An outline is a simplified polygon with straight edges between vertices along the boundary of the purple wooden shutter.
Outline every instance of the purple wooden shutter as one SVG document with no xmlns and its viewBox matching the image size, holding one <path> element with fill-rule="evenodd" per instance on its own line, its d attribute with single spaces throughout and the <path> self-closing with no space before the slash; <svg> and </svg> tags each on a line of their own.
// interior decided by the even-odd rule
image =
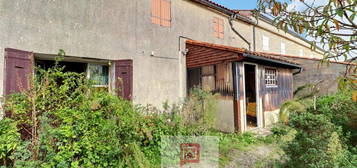
<svg viewBox="0 0 357 168">
<path fill-rule="evenodd" d="M 33 67 L 33 53 L 14 49 L 6 48 L 5 51 L 5 76 L 4 81 L 5 87 L 4 94 L 7 95 L 14 93 L 16 93 L 29 89 L 29 80 L 31 76 Z"/>
<path fill-rule="evenodd" d="M 115 61 L 115 69 L 116 87 L 118 96 L 119 96 L 127 100 L 132 100 L 133 80 L 133 61 L 131 60 L 117 60 L 119 61 Z"/>
</svg>

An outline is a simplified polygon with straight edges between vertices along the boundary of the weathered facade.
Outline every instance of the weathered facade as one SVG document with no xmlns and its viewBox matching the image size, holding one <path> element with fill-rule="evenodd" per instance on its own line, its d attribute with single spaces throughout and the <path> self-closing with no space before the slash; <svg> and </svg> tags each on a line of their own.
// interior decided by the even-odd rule
<svg viewBox="0 0 357 168">
<path fill-rule="evenodd" d="M 111 61 L 133 59 L 133 98 L 134 103 L 151 104 L 159 107 L 164 101 L 175 102 L 182 100 L 186 93 L 185 57 L 182 53 L 185 49 L 185 37 L 209 42 L 233 46 L 237 45 L 248 48 L 244 42 L 231 32 L 226 15 L 188 0 L 171 1 L 171 27 L 164 27 L 152 23 L 152 0 L 75 0 L 53 1 L 43 0 L 39 1 L 17 0 L 0 0 L 1 13 L 0 18 L 0 54 L 1 58 L 0 67 L 4 67 L 5 55 L 5 48 L 11 48 L 31 52 L 40 55 L 56 55 L 59 49 L 63 49 L 67 56 L 94 59 L 100 59 L 107 62 Z M 223 18 L 224 22 L 224 38 L 216 38 L 213 34 L 213 17 Z M 236 22 L 246 35 L 251 33 L 251 25 L 244 22 Z M 0 72 L 0 81 L 4 81 L 4 68 Z M 0 85 L 0 92 L 4 93 L 4 85 Z"/>
<path fill-rule="evenodd" d="M 293 73 L 300 71 L 300 65 L 291 62 L 255 52 L 250 52 L 243 49 L 197 41 L 189 40 L 186 45 L 189 50 L 187 55 L 188 81 L 188 90 L 197 86 L 214 93 L 218 94 L 217 123 L 217 127 L 222 130 L 227 132 L 240 131 L 242 132 L 251 129 L 264 127 L 277 121 L 277 113 L 281 104 L 285 101 L 293 98 Z"/>
<path fill-rule="evenodd" d="M 170 103 L 182 101 L 188 91 L 187 78 L 188 67 L 196 66 L 186 62 L 187 53 L 192 52 L 187 42 L 191 39 L 208 43 L 240 48 L 239 54 L 253 55 L 251 62 L 258 64 L 256 74 L 256 84 L 264 79 L 265 66 L 273 65 L 278 72 L 275 76 L 285 75 L 284 79 L 289 81 L 276 85 L 287 85 L 286 89 L 277 90 L 258 87 L 261 100 L 256 100 L 260 105 L 266 111 L 276 111 L 282 101 L 291 97 L 291 67 L 280 69 L 281 63 L 270 64 L 274 58 L 258 62 L 253 62 L 258 58 L 268 58 L 258 53 L 250 53 L 250 51 L 271 52 L 282 52 L 282 45 L 286 54 L 294 55 L 298 54 L 303 57 L 314 54 L 320 57 L 321 52 L 308 50 L 309 44 L 305 41 L 291 34 L 278 31 L 268 22 L 260 22 L 207 0 L 69 0 L 40 0 L 36 1 L 26 0 L 0 0 L 0 68 L 0 83 L 0 94 L 4 95 L 20 89 L 17 83 L 21 83 L 22 87 L 26 88 L 26 76 L 35 65 L 46 67 L 51 65 L 59 49 L 63 49 L 66 53 L 64 63 L 72 71 L 87 73 L 88 78 L 99 80 L 95 87 L 103 87 L 138 104 L 150 104 L 159 107 L 166 101 Z M 230 99 L 234 97 L 234 87 L 233 78 L 235 71 L 225 71 L 235 67 L 244 68 L 244 61 L 235 58 L 226 58 L 220 62 L 207 62 L 207 66 L 225 63 L 227 65 L 217 65 L 218 76 L 221 80 L 218 84 L 218 91 Z M 237 129 L 237 121 L 231 121 L 233 114 L 237 119 L 238 114 L 232 108 L 228 108 L 221 117 L 226 130 L 232 130 L 232 125 Z M 220 101 L 221 110 L 238 102 L 228 101 Z M 216 56 L 212 53 L 204 56 L 210 60 L 217 60 Z M 269 124 L 261 117 L 259 125 Z M 303 48 L 303 55 L 300 51 L 295 48 Z M 234 66 L 227 62 L 236 62 Z M 228 80 L 227 73 L 233 79 Z M 263 113 L 268 116 L 273 113 Z M 198 66 L 205 66 L 201 62 Z M 270 71 L 274 76 L 274 71 Z M 243 130 L 243 126 L 238 127 Z"/>
</svg>

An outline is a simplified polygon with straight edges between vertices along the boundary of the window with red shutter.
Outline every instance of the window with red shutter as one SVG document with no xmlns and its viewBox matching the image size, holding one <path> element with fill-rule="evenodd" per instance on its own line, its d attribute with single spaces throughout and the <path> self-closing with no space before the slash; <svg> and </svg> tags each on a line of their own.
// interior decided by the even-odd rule
<svg viewBox="0 0 357 168">
<path fill-rule="evenodd" d="M 171 25 L 171 0 L 152 0 L 152 4 L 151 15 L 152 23 L 155 24 L 165 27 L 170 27 Z"/>
<path fill-rule="evenodd" d="M 224 23 L 223 19 L 222 19 L 215 17 L 213 19 L 213 24 L 214 36 L 218 38 L 222 38 L 223 40 L 224 36 Z"/>
</svg>

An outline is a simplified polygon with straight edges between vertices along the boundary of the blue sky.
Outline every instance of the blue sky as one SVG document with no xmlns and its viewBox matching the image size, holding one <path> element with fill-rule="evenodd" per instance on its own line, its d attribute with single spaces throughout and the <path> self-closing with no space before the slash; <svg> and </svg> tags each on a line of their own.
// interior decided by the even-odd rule
<svg viewBox="0 0 357 168">
<path fill-rule="evenodd" d="M 231 9 L 252 9 L 256 8 L 256 6 L 257 0 L 211 0 L 222 5 Z"/>
</svg>

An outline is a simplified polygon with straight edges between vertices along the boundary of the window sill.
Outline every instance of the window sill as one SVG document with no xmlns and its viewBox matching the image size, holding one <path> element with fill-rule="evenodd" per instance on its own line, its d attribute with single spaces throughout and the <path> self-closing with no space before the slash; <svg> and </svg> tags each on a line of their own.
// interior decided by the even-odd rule
<svg viewBox="0 0 357 168">
<path fill-rule="evenodd" d="M 266 85 L 266 88 L 278 88 L 278 86 L 276 85 Z"/>
<path fill-rule="evenodd" d="M 108 85 L 92 85 L 92 87 L 97 88 L 108 88 Z"/>
</svg>

